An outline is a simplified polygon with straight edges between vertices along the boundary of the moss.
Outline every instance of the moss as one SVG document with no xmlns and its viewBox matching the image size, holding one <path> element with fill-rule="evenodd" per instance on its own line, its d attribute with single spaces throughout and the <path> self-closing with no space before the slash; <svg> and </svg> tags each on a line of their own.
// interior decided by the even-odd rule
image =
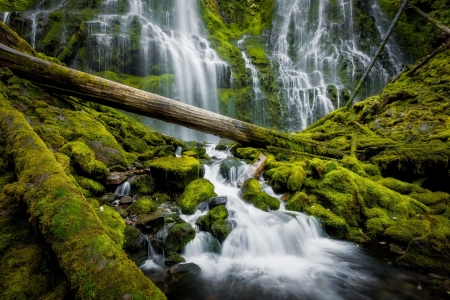
<svg viewBox="0 0 450 300">
<path fill-rule="evenodd" d="M 212 226 L 216 221 L 221 220 L 225 220 L 228 216 L 228 211 L 226 207 L 222 205 L 220 205 L 212 209 L 205 215 L 199 218 L 196 223 L 199 227 L 202 230 L 211 231 Z"/>
<path fill-rule="evenodd" d="M 363 177 L 374 179 L 380 179 L 381 177 L 381 173 L 377 165 L 361 163 L 356 157 L 349 156 L 345 156 L 342 160 L 342 162 L 343 166 L 347 168 L 353 172 Z"/>
<path fill-rule="evenodd" d="M 149 214 L 156 211 L 157 210 L 157 206 L 153 201 L 152 199 L 146 198 L 141 198 L 137 200 L 127 208 L 127 212 L 131 214 Z"/>
<path fill-rule="evenodd" d="M 212 183 L 206 179 L 196 179 L 187 185 L 184 191 L 177 200 L 177 204 L 179 205 L 181 209 L 184 214 L 193 214 L 198 204 L 210 198 L 217 196 L 217 195 L 214 191 L 214 187 Z"/>
<path fill-rule="evenodd" d="M 2 266 L 0 273 L 1 282 L 0 285 L 0 295 L 2 299 L 37 299 L 45 294 L 49 287 L 49 282 L 41 269 L 45 263 L 45 255 L 43 247 L 38 245 L 32 245 L 21 248 L 17 248 L 11 251 L 0 260 L 0 266 Z"/>
<path fill-rule="evenodd" d="M 319 159 L 315 158 L 313 158 L 310 163 L 310 168 L 312 176 L 316 178 L 322 178 L 326 171 L 325 169 L 325 165 L 323 161 Z"/>
<path fill-rule="evenodd" d="M 350 230 L 348 235 L 347 238 L 350 241 L 352 241 L 359 244 L 362 244 L 371 242 L 371 240 L 362 230 L 362 229 L 354 227 L 350 227 Z"/>
<path fill-rule="evenodd" d="M 107 229 L 107 233 L 112 240 L 122 246 L 124 242 L 124 237 L 125 223 L 121 216 L 112 208 L 108 206 L 103 206 L 100 208 L 95 209 L 95 211 L 100 220 Z"/>
<path fill-rule="evenodd" d="M 168 266 L 172 266 L 172 265 L 180 263 L 185 262 L 185 259 L 177 253 L 175 252 L 169 252 L 165 260 L 164 264 Z"/>
<path fill-rule="evenodd" d="M 419 186 L 401 181 L 394 178 L 384 178 L 377 183 L 381 183 L 380 184 L 392 190 L 404 195 L 407 195 L 413 192 L 419 193 L 423 193 L 428 191 Z"/>
<path fill-rule="evenodd" d="M 450 275 L 450 222 L 447 218 L 440 216 L 430 216 L 426 219 L 430 222 L 430 233 L 423 235 L 412 240 L 409 244 L 405 254 L 398 259 L 396 262 L 413 267 L 422 268 L 432 272 L 446 276 Z"/>
<path fill-rule="evenodd" d="M 146 174 L 142 174 L 144 175 L 137 175 L 134 180 L 132 180 L 130 184 L 133 194 L 144 195 L 148 195 L 152 193 L 153 191 L 153 179 L 150 175 Z"/>
<path fill-rule="evenodd" d="M 394 225 L 388 228 L 384 232 L 384 237 L 390 241 L 397 243 L 401 245 L 406 245 L 412 240 L 417 237 L 423 236 L 429 232 L 430 228 L 430 222 L 426 220 L 399 220 L 394 223 Z"/>
<path fill-rule="evenodd" d="M 214 236 L 221 242 L 223 242 L 232 230 L 232 225 L 228 222 L 225 220 L 218 220 L 214 222 L 211 228 L 211 230 Z"/>
<path fill-rule="evenodd" d="M 266 211 L 271 210 L 275 210 L 279 209 L 280 205 L 279 201 L 275 198 L 262 191 L 260 183 L 256 179 L 250 178 L 245 181 L 241 189 L 241 197 L 246 201 L 252 203 L 256 207 L 262 210 Z"/>
<path fill-rule="evenodd" d="M 91 179 L 85 177 L 79 176 L 75 176 L 75 179 L 81 188 L 88 192 L 88 196 L 93 195 L 93 196 L 102 194 L 105 190 L 104 186 L 97 182 Z"/>
<path fill-rule="evenodd" d="M 0 112 L 3 117 L 0 121 L 0 126 L 5 135 L 8 145 L 13 151 L 14 164 L 18 180 L 22 183 L 33 183 L 26 191 L 23 198 L 28 207 L 32 222 L 36 224 L 56 255 L 58 263 L 68 278 L 73 293 L 79 298 L 88 298 L 97 295 L 107 298 L 113 298 L 119 295 L 131 294 L 144 295 L 149 298 L 163 299 L 164 295 L 159 291 L 125 255 L 119 244 L 112 240 L 106 227 L 102 224 L 97 215 L 83 197 L 80 190 L 73 185 L 50 151 L 31 128 L 23 115 L 15 110 L 9 105 L 7 100 L 3 98 L 0 102 Z M 123 221 L 120 217 L 116 220 Z"/>
<path fill-rule="evenodd" d="M 372 218 L 366 221 L 364 225 L 366 232 L 367 236 L 369 236 L 372 240 L 376 240 L 380 237 L 381 237 L 384 232 L 386 229 L 394 224 L 394 222 L 388 218 L 384 217 L 382 218 Z"/>
<path fill-rule="evenodd" d="M 97 180 L 101 181 L 105 180 L 109 173 L 108 169 L 103 162 L 99 161 L 95 159 L 95 155 L 87 145 L 82 142 L 72 142 L 66 144 L 60 151 L 65 154 L 71 158 L 76 166 L 80 168 L 83 173 Z"/>
<path fill-rule="evenodd" d="M 302 192 L 298 192 L 291 196 L 286 203 L 285 207 L 287 210 L 298 211 L 296 212 L 301 212 L 305 211 L 305 208 L 312 205 L 313 201 L 309 196 Z"/>
<path fill-rule="evenodd" d="M 287 191 L 288 189 L 287 184 L 288 186 L 288 179 L 290 178 L 291 174 L 291 167 L 289 166 L 282 166 L 277 168 L 273 168 L 269 170 L 264 172 L 264 176 L 270 179 L 273 190 L 277 193 L 282 193 Z M 295 183 L 294 178 L 291 183 Z"/>
<path fill-rule="evenodd" d="M 154 203 L 158 205 L 162 204 L 166 202 L 170 201 L 170 197 L 166 194 L 162 193 L 160 193 L 159 192 L 152 195 L 152 199 L 154 199 Z"/>
<path fill-rule="evenodd" d="M 337 238 L 346 238 L 349 233 L 349 227 L 345 220 L 341 217 L 337 216 L 331 211 L 326 209 L 319 204 L 315 204 L 311 206 L 305 207 L 305 212 L 318 218 L 323 224 L 327 233 L 331 236 Z"/>
<path fill-rule="evenodd" d="M 137 253 L 143 250 L 147 250 L 143 245 L 142 241 L 143 239 L 142 234 L 139 229 L 135 227 L 127 224 L 124 230 L 124 238 L 123 249 L 128 253 Z"/>
<path fill-rule="evenodd" d="M 298 192 L 301 190 L 302 186 L 303 183 L 306 178 L 306 173 L 302 167 L 300 166 L 296 166 L 292 168 L 291 173 L 287 182 L 287 187 L 289 191 L 289 192 L 293 193 Z"/>
<path fill-rule="evenodd" d="M 189 157 L 182 157 L 178 158 L 168 157 L 164 157 L 149 161 L 144 162 L 144 165 L 151 170 L 152 177 L 154 178 L 156 188 L 161 190 L 174 191 L 181 191 L 192 181 L 199 178 L 200 163 L 197 159 Z"/>
<path fill-rule="evenodd" d="M 248 159 L 253 160 L 257 158 L 261 152 L 257 149 L 253 148 L 237 148 L 236 151 L 236 156 L 243 159 Z"/>
<path fill-rule="evenodd" d="M 429 192 L 427 193 L 411 193 L 410 196 L 415 199 L 428 206 L 437 204 L 441 203 L 445 203 L 443 204 L 449 203 L 450 197 L 449 193 L 439 192 Z"/>
<path fill-rule="evenodd" d="M 180 253 L 182 250 L 189 242 L 195 238 L 196 231 L 190 224 L 183 222 L 185 223 L 174 224 L 169 230 L 165 244 L 165 250 L 168 252 L 176 252 Z"/>
</svg>

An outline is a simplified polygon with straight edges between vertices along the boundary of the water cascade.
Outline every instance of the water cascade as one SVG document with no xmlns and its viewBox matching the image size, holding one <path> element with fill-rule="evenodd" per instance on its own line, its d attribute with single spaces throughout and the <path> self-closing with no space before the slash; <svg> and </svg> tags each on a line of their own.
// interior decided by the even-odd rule
<svg viewBox="0 0 450 300">
<path fill-rule="evenodd" d="M 114 194 L 118 195 L 119 196 L 126 196 L 130 195 L 131 191 L 131 187 L 130 182 L 126 181 L 116 187 Z"/>
<path fill-rule="evenodd" d="M 263 100 L 263 93 L 261 89 L 259 76 L 259 72 L 257 68 L 251 61 L 248 57 L 244 49 L 245 37 L 237 42 L 239 48 L 242 52 L 242 57 L 245 61 L 246 69 L 250 71 L 252 81 L 251 83 L 253 88 L 252 101 L 251 105 L 252 109 L 252 123 L 261 126 L 265 126 L 266 122 L 265 117 L 266 113 Z"/>
<path fill-rule="evenodd" d="M 4 13 L 0 13 L 2 22 L 6 24 L 8 24 L 10 13 L 11 12 L 2 12 Z"/>
<path fill-rule="evenodd" d="M 271 56 L 274 65 L 278 66 L 278 82 L 280 87 L 279 98 L 286 103 L 284 113 L 289 131 L 297 131 L 305 128 L 319 118 L 344 105 L 351 91 L 357 83 L 376 50 L 376 42 L 385 31 L 387 20 L 382 14 L 375 1 L 369 1 L 372 5 L 368 13 L 377 17 L 366 22 L 376 22 L 372 31 L 364 32 L 354 24 L 357 20 L 353 0 L 327 1 L 300 0 L 286 1 L 279 0 L 277 4 L 270 38 Z M 393 52 L 387 52 L 382 60 L 378 62 L 368 78 L 366 92 L 361 94 L 362 98 L 372 95 L 380 89 L 392 75 L 398 72 L 401 64 L 401 57 L 397 57 Z M 387 47 L 388 51 L 396 46 L 391 42 Z"/>
<path fill-rule="evenodd" d="M 112 66 L 118 67 L 120 73 L 142 76 L 148 76 L 148 86 L 156 85 L 156 92 L 189 104 L 218 113 L 218 103 L 217 88 L 228 83 L 230 76 L 228 65 L 218 57 L 214 50 L 210 47 L 201 23 L 198 13 L 197 0 L 179 0 L 169 4 L 165 1 L 156 1 L 128 0 L 128 13 L 121 15 L 117 0 L 109 0 L 103 3 L 103 13 L 96 16 L 94 21 L 88 23 L 87 54 L 91 68 L 98 72 L 110 71 Z M 188 140 L 209 140 L 204 133 L 196 133 L 181 127 L 147 119 L 143 122 L 168 134 Z"/>
</svg>

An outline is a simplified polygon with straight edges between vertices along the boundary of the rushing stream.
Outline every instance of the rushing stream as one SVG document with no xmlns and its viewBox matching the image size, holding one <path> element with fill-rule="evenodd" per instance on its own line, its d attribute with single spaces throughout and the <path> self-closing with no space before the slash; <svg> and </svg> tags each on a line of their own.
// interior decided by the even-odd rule
<svg viewBox="0 0 450 300">
<path fill-rule="evenodd" d="M 433 284 L 430 277 L 396 266 L 391 266 L 392 258 L 384 261 L 373 257 L 381 252 L 373 249 L 365 249 L 353 243 L 331 239 L 323 231 L 318 220 L 300 213 L 285 210 L 282 202 L 279 211 L 264 212 L 241 200 L 235 183 L 246 168 L 234 169 L 231 181 L 223 178 L 219 171 L 221 159 L 227 158 L 225 152 L 212 151 L 209 147 L 208 155 L 216 158 L 211 166 L 206 166 L 205 177 L 213 183 L 217 194 L 228 198 L 226 206 L 229 211 L 228 219 L 235 227 L 221 245 L 210 233 L 197 230 L 197 236 L 185 248 L 182 254 L 188 263 L 194 263 L 201 268 L 201 273 L 168 286 L 164 285 L 164 258 L 150 247 L 149 259 L 141 268 L 167 295 L 169 299 L 321 299 L 445 299 L 443 295 L 435 292 L 429 287 Z M 199 209 L 192 215 L 183 215 L 182 218 L 194 226 L 197 219 L 207 213 L 207 205 L 199 205 Z M 271 187 L 265 187 L 266 192 L 274 196 Z"/>
</svg>

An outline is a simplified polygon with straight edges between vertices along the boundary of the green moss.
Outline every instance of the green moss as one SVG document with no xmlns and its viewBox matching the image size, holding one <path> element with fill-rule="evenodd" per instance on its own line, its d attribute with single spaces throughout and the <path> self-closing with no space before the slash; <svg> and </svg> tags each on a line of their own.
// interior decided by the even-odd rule
<svg viewBox="0 0 450 300">
<path fill-rule="evenodd" d="M 412 267 L 423 268 L 432 272 L 446 276 L 450 275 L 450 222 L 447 218 L 440 216 L 430 216 L 426 219 L 430 222 L 430 233 L 423 235 L 412 240 L 409 244 L 405 254 L 398 259 L 397 262 L 403 265 L 408 265 Z"/>
<path fill-rule="evenodd" d="M 81 142 L 72 142 L 66 144 L 60 151 L 65 154 L 71 158 L 76 166 L 80 168 L 83 173 L 95 179 L 100 181 L 105 180 L 109 173 L 108 169 L 104 163 L 95 159 L 95 154 L 91 150 L 85 143 Z"/>
<path fill-rule="evenodd" d="M 142 273 L 126 256 L 118 243 L 112 240 L 107 229 L 102 223 L 97 215 L 83 197 L 80 190 L 74 186 L 49 150 L 32 129 L 23 115 L 11 107 L 6 99 L 2 98 L 0 102 L 0 127 L 5 136 L 13 155 L 15 169 L 19 182 L 24 183 L 34 182 L 33 186 L 28 187 L 23 196 L 23 201 L 27 204 L 31 219 L 37 226 L 56 255 L 58 263 L 70 282 L 71 289 L 76 297 L 86 299 L 95 295 L 101 295 L 106 298 L 113 298 L 118 295 L 133 294 L 147 295 L 148 298 L 163 299 L 164 295 Z M 117 221 L 124 221 L 118 216 Z"/>
<path fill-rule="evenodd" d="M 282 193 L 287 191 L 288 189 L 288 179 L 290 178 L 291 174 L 291 167 L 289 166 L 282 166 L 277 168 L 273 168 L 269 170 L 264 172 L 264 176 L 270 179 L 273 190 L 277 193 Z M 293 188 L 295 188 L 295 180 L 294 178 L 291 182 Z M 301 180 L 300 187 L 303 182 Z"/>
<path fill-rule="evenodd" d="M 124 241 L 124 237 L 125 223 L 121 216 L 112 208 L 108 206 L 102 206 L 102 208 L 95 209 L 95 211 L 100 220 L 107 229 L 107 233 L 111 239 L 120 245 L 123 245 Z"/>
<path fill-rule="evenodd" d="M 154 199 L 155 204 L 159 205 L 164 203 L 170 201 L 170 197 L 166 194 L 162 193 L 160 193 L 159 192 L 152 195 L 152 199 Z"/>
<path fill-rule="evenodd" d="M 241 189 L 241 195 L 244 200 L 251 203 L 256 207 L 262 210 L 266 211 L 271 210 L 275 210 L 279 209 L 280 205 L 279 201 L 275 198 L 262 191 L 260 183 L 256 179 L 250 178 L 245 181 Z"/>
<path fill-rule="evenodd" d="M 146 174 L 142 174 L 144 175 L 139 175 L 133 180 L 132 180 L 130 184 L 131 188 L 133 194 L 144 195 L 148 195 L 152 193 L 153 191 L 153 179 L 150 175 Z"/>
<path fill-rule="evenodd" d="M 221 242 L 223 242 L 232 230 L 232 225 L 228 222 L 225 220 L 218 220 L 214 222 L 211 228 L 211 230 L 214 236 Z"/>
<path fill-rule="evenodd" d="M 410 196 L 415 199 L 428 206 L 437 204 L 442 203 L 446 204 L 449 203 L 450 197 L 449 193 L 439 192 L 430 192 L 426 193 L 411 193 Z"/>
<path fill-rule="evenodd" d="M 305 212 L 318 218 L 323 224 L 327 233 L 331 236 L 337 238 L 346 238 L 349 232 L 349 227 L 345 220 L 341 217 L 337 216 L 331 211 L 326 209 L 319 204 L 313 204 L 315 205 L 305 207 Z"/>
<path fill-rule="evenodd" d="M 199 218 L 196 222 L 200 229 L 208 231 L 211 231 L 212 226 L 216 221 L 221 220 L 225 220 L 228 216 L 228 211 L 226 207 L 222 205 L 220 205 L 212 209 L 205 215 Z"/>
<path fill-rule="evenodd" d="M 177 204 L 179 205 L 181 209 L 184 214 L 193 214 L 198 204 L 210 198 L 217 196 L 217 195 L 214 191 L 214 187 L 211 182 L 206 179 L 198 179 L 193 181 L 187 185 L 184 191 L 177 200 Z"/>
<path fill-rule="evenodd" d="M 138 215 L 145 214 L 149 214 L 156 211 L 157 210 L 157 206 L 153 201 L 152 199 L 146 198 L 141 198 L 137 200 L 127 208 L 127 212 L 130 214 L 140 214 Z"/>
<path fill-rule="evenodd" d="M 310 162 L 310 168 L 312 176 L 316 178 L 322 178 L 326 172 L 325 167 L 325 165 L 323 161 L 319 159 L 315 158 L 313 158 Z"/>
<path fill-rule="evenodd" d="M 291 197 L 290 197 L 286 203 L 285 207 L 287 210 L 298 211 L 296 212 L 301 212 L 305 211 L 305 208 L 312 205 L 313 201 L 309 196 L 302 192 L 297 192 Z"/>
<path fill-rule="evenodd" d="M 243 159 L 248 159 L 253 160 L 257 158 L 261 152 L 257 149 L 253 148 L 237 148 L 236 151 L 236 156 Z"/>
<path fill-rule="evenodd" d="M 104 186 L 97 182 L 91 179 L 85 177 L 79 176 L 75 176 L 75 179 L 79 186 L 88 192 L 87 196 L 94 195 L 98 195 L 102 194 L 105 190 Z"/>
<path fill-rule="evenodd" d="M 401 181 L 394 178 L 384 178 L 377 183 L 381 183 L 380 184 L 392 190 L 404 195 L 407 195 L 413 192 L 419 193 L 423 193 L 428 191 L 419 186 Z"/>
<path fill-rule="evenodd" d="M 356 243 L 361 244 L 367 243 L 371 242 L 371 240 L 362 230 L 362 229 L 354 227 L 350 227 L 350 230 L 348 234 L 347 239 Z"/>
<path fill-rule="evenodd" d="M 399 220 L 394 223 L 394 225 L 386 229 L 383 235 L 387 239 L 401 245 L 406 245 L 412 240 L 417 237 L 423 236 L 429 232 L 430 228 L 430 222 L 426 220 Z"/>
<path fill-rule="evenodd" d="M 169 230 L 165 244 L 165 250 L 168 252 L 176 252 L 180 253 L 185 246 L 192 240 L 195 238 L 196 230 L 189 224 L 185 222 L 184 223 L 174 224 Z"/>
<path fill-rule="evenodd" d="M 298 192 L 301 190 L 302 186 L 303 183 L 306 178 L 306 173 L 302 167 L 300 166 L 296 166 L 292 168 L 291 173 L 287 182 L 287 187 L 289 191 L 289 192 L 293 193 Z"/>
<path fill-rule="evenodd" d="M 381 217 L 383 218 L 372 218 L 366 221 L 364 225 L 366 232 L 367 236 L 369 236 L 372 240 L 376 240 L 380 237 L 381 237 L 385 230 L 389 227 L 393 225 L 394 223 L 393 221 L 386 217 Z"/>
<path fill-rule="evenodd" d="M 152 177 L 154 178 L 156 188 L 158 189 L 170 191 L 181 191 L 192 181 L 199 178 L 200 163 L 197 159 L 189 157 L 182 157 L 178 158 L 168 157 L 164 157 L 149 161 L 144 162 L 144 165 L 151 170 Z"/>
<path fill-rule="evenodd" d="M 177 253 L 175 252 L 169 252 L 165 260 L 165 265 L 169 266 L 180 263 L 185 262 L 185 259 Z"/>
</svg>

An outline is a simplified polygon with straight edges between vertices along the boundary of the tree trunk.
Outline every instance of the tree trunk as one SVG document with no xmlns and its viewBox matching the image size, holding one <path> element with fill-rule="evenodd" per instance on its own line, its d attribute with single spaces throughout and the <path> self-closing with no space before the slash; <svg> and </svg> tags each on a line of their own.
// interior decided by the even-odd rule
<svg viewBox="0 0 450 300">
<path fill-rule="evenodd" d="M 183 126 L 233 140 L 243 144 L 264 147 L 268 145 L 291 148 L 289 144 L 295 148 L 295 141 L 291 140 L 291 135 L 286 134 L 267 129 L 234 119 L 180 102 L 101 78 L 25 54 L 0 43 L 0 66 L 8 67 L 20 75 L 40 85 L 63 94 L 75 96 L 82 99 L 105 105 Z"/>
<path fill-rule="evenodd" d="M 408 7 L 406 8 L 411 8 L 424 18 L 435 26 L 442 30 L 448 34 L 450 34 L 450 29 L 439 22 L 435 20 L 428 15 L 412 4 L 409 3 Z"/>
</svg>

